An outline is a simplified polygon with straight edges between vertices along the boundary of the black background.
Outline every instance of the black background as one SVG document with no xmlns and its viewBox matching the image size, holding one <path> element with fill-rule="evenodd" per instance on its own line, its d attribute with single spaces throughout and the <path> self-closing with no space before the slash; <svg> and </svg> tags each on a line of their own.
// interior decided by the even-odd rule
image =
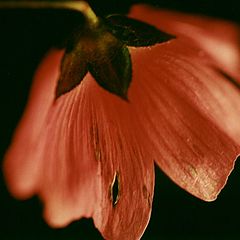
<svg viewBox="0 0 240 240">
<path fill-rule="evenodd" d="M 24 109 L 34 70 L 42 57 L 49 47 L 59 41 L 69 30 L 79 17 L 67 11 L 36 13 L 0 10 L 0 113 L 0 159 L 2 159 L 5 151 L 10 142 L 11 136 Z M 152 217 L 149 225 L 142 239 L 227 239 L 240 239 L 240 163 L 237 163 L 234 171 L 231 175 L 227 185 L 215 202 L 207 203 L 193 197 L 175 185 L 156 167 L 156 183 Z M 86 219 L 78 221 L 63 229 L 51 229 L 43 221 L 41 215 L 42 207 L 36 197 L 26 201 L 18 201 L 11 197 L 7 191 L 1 171 L 0 180 L 0 239 L 4 240 L 13 239 L 23 240 L 28 239 L 57 239 L 61 240 L 90 239 L 101 239 L 100 235 L 93 225 L 92 221 Z M 240 9 L 237 4 L 237 0 L 224 2 L 203 0 L 195 1 L 184 0 L 168 1 L 155 1 L 147 1 L 161 7 L 225 18 L 240 23 Z M 138 1 L 91 0 L 90 2 L 95 11 L 100 15 L 116 12 L 126 13 L 130 5 Z"/>
</svg>

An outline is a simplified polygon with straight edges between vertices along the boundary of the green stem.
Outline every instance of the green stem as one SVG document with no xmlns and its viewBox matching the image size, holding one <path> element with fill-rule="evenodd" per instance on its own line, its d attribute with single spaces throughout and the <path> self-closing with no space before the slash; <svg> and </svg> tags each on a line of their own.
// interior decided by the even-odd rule
<svg viewBox="0 0 240 240">
<path fill-rule="evenodd" d="M 98 24 L 98 19 L 97 17 L 87 2 L 83 1 L 51 1 L 7 1 L 1 2 L 0 0 L 0 9 L 66 9 L 78 11 L 82 13 L 86 18 L 91 25 L 95 25 Z"/>
</svg>

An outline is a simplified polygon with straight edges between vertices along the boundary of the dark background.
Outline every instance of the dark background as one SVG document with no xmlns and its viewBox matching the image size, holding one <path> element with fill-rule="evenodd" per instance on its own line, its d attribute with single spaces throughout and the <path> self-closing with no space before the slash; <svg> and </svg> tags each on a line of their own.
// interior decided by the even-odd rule
<svg viewBox="0 0 240 240">
<path fill-rule="evenodd" d="M 81 21 L 81 17 L 67 11 L 47 11 L 39 13 L 0 10 L 0 115 L 0 159 L 2 159 L 5 151 L 10 142 L 11 136 L 24 109 L 34 70 L 44 54 L 51 45 L 60 43 L 63 38 L 73 27 L 76 22 Z M 161 239 L 165 240 L 172 239 L 231 239 L 240 239 L 240 161 L 230 177 L 227 185 L 215 202 L 207 203 L 193 197 L 175 185 L 156 167 L 156 183 L 152 217 L 149 225 L 142 239 Z M 18 201 L 11 197 L 7 191 L 1 171 L 0 173 L 0 239 L 5 240 L 20 239 L 18 240 L 33 239 L 71 240 L 80 239 L 101 239 L 100 235 L 94 227 L 92 221 L 87 219 L 76 222 L 63 229 L 50 229 L 41 218 L 42 207 L 36 197 L 26 201 Z M 240 23 L 240 9 L 237 4 L 238 0 L 225 2 L 201 0 L 197 1 L 183 0 L 170 1 L 172 0 L 158 1 L 143 1 L 167 8 L 225 18 Z M 116 12 L 126 13 L 131 4 L 138 1 L 91 0 L 90 2 L 95 11 L 100 15 Z"/>
</svg>

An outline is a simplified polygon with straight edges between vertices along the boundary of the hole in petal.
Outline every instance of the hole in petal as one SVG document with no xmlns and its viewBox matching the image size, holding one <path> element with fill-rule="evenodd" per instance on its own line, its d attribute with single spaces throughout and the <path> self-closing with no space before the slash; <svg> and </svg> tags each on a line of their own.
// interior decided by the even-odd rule
<svg viewBox="0 0 240 240">
<path fill-rule="evenodd" d="M 114 206 L 118 203 L 119 199 L 120 190 L 120 186 L 119 173 L 117 172 L 115 172 L 113 180 L 110 187 L 110 194 L 113 206 Z"/>
</svg>

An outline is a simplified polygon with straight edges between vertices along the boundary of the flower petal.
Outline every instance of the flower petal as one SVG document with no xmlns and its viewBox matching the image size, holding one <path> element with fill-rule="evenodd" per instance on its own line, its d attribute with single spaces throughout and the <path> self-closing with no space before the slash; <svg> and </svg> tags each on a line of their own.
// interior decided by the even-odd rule
<svg viewBox="0 0 240 240">
<path fill-rule="evenodd" d="M 54 102 L 60 63 L 62 56 L 62 52 L 51 52 L 38 69 L 27 109 L 19 126 L 11 146 L 6 155 L 5 166 L 5 171 L 10 189 L 14 195 L 22 198 L 26 198 L 35 194 L 39 194 L 42 200 L 46 203 L 44 215 L 50 225 L 55 226 L 64 226 L 72 220 L 82 217 L 89 217 L 93 214 L 96 199 L 98 195 L 98 187 L 96 175 L 98 169 L 98 165 L 87 150 L 89 142 L 88 135 L 83 130 L 88 127 L 89 121 L 84 122 L 84 118 L 78 117 L 78 126 L 75 120 L 72 124 L 70 120 L 74 119 L 78 109 L 72 108 L 70 103 L 75 99 L 71 96 L 67 101 L 58 102 Z M 80 111 L 87 111 L 83 106 Z M 79 102 L 84 101 L 80 97 Z M 73 141 L 78 142 L 76 146 Z"/>
<path fill-rule="evenodd" d="M 76 219 L 83 217 L 93 217 L 95 224 L 106 239 L 139 239 L 143 232 L 150 218 L 154 183 L 154 168 L 153 159 L 145 154 L 144 147 L 145 136 L 139 129 L 138 122 L 132 113 L 132 109 L 127 102 L 101 88 L 89 73 L 86 76 L 79 86 L 55 100 L 55 90 L 58 78 L 61 54 L 53 52 L 43 62 L 38 72 L 29 105 L 5 159 L 5 171 L 9 186 L 14 195 L 24 198 L 37 193 L 45 204 L 44 214 L 45 218 L 50 225 L 56 227 L 63 226 Z M 44 88 L 45 84 L 49 84 L 49 88 Z M 53 72 L 49 72 L 49 67 Z"/>
<path fill-rule="evenodd" d="M 187 14 L 165 10 L 160 10 L 149 6 L 141 5 L 135 5 L 131 10 L 130 16 L 153 25 L 164 31 L 166 31 L 179 37 L 185 37 L 189 38 L 194 42 L 198 44 L 202 50 L 206 51 L 218 64 L 221 69 L 232 75 L 240 82 L 239 76 L 240 72 L 240 26 L 236 24 L 227 21 L 204 16 Z"/>
<path fill-rule="evenodd" d="M 177 184 L 199 198 L 206 200 L 213 200 L 225 184 L 228 176 L 233 168 L 234 162 L 240 150 L 239 144 L 240 138 L 240 91 L 222 75 L 217 72 L 211 65 L 211 60 L 205 55 L 188 40 L 179 38 L 168 43 L 141 50 L 131 48 L 133 67 L 133 85 L 128 97 L 133 103 L 144 124 L 143 129 L 149 137 L 149 144 L 146 149 L 151 149 L 151 154 L 163 171 Z M 138 92 L 142 92 L 142 98 Z"/>
<path fill-rule="evenodd" d="M 145 135 L 141 129 L 141 120 L 136 118 L 134 107 L 131 103 L 124 101 L 120 98 L 109 93 L 96 85 L 95 81 L 89 77 L 86 81 L 92 81 L 92 85 L 97 89 L 93 91 L 92 102 L 97 109 L 96 113 L 96 123 L 95 136 L 97 136 L 95 144 L 95 150 L 98 154 L 98 157 L 101 164 L 102 197 L 99 210 L 95 212 L 94 217 L 95 223 L 106 239 L 139 239 L 141 236 L 149 220 L 150 216 L 152 202 L 154 182 L 154 166 L 152 156 L 146 154 L 145 146 L 148 142 L 145 142 Z M 119 187 L 114 200 L 114 184 L 116 180 Z"/>
<path fill-rule="evenodd" d="M 52 54 L 45 60 L 44 64 L 40 65 L 35 75 L 35 80 L 33 84 L 26 111 L 25 111 L 21 121 L 15 132 L 14 138 L 12 142 L 11 147 L 8 151 L 5 157 L 7 159 L 4 166 L 7 179 L 10 188 L 14 195 L 20 198 L 26 198 L 33 194 L 33 190 L 35 187 L 35 182 L 39 175 L 38 166 L 40 160 L 38 155 L 39 142 L 38 140 L 43 130 L 43 126 L 45 121 L 54 96 L 55 80 L 59 74 L 55 64 L 63 54 L 60 52 L 57 54 Z"/>
</svg>

